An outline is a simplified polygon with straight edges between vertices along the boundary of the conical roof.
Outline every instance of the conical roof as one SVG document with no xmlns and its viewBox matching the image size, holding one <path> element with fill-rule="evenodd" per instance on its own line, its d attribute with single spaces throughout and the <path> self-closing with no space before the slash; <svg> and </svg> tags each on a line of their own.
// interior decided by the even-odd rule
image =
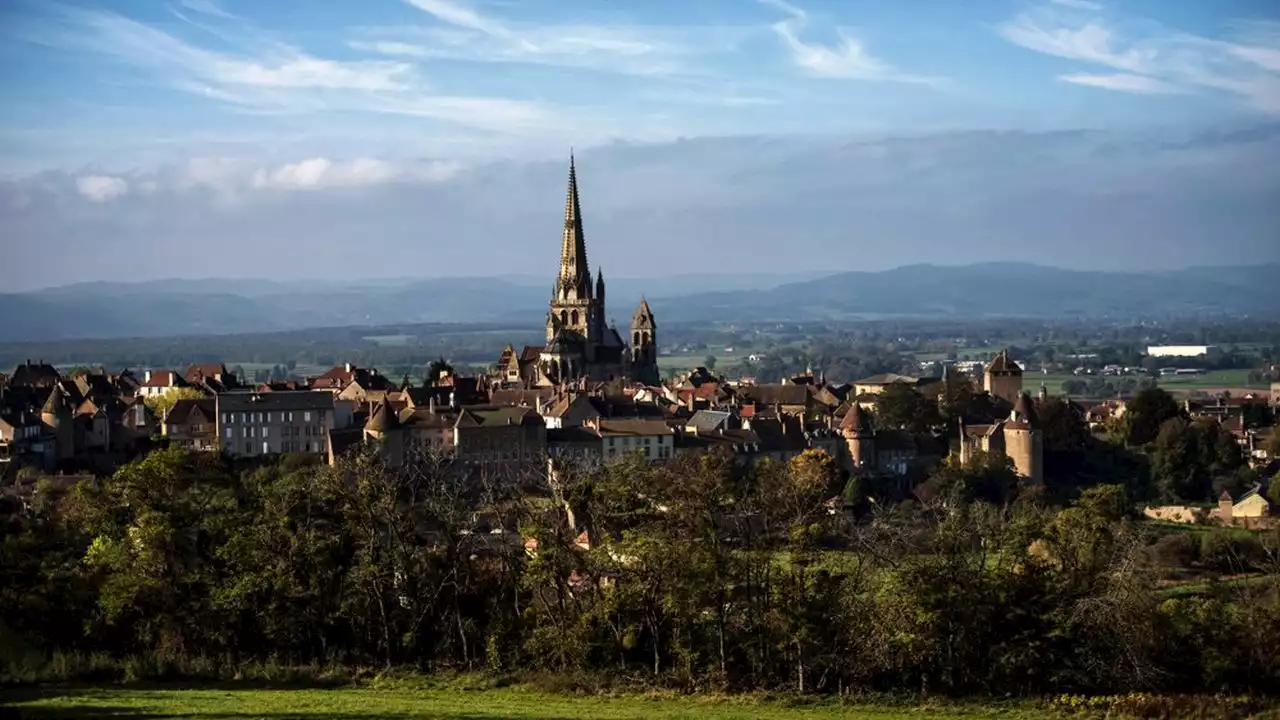
<svg viewBox="0 0 1280 720">
<path fill-rule="evenodd" d="M 365 429 L 373 432 L 384 433 L 401 427 L 397 413 L 388 406 L 385 402 L 378 405 L 370 419 L 366 424 Z"/>
<path fill-rule="evenodd" d="M 1015 402 L 1012 414 L 1009 420 L 1025 423 L 1032 426 L 1037 420 L 1034 405 L 1029 394 L 1025 391 L 1020 394 Z"/>
<path fill-rule="evenodd" d="M 841 423 L 841 429 L 857 432 L 868 432 L 872 430 L 870 416 L 861 405 L 854 403 L 847 411 Z"/>
<path fill-rule="evenodd" d="M 60 384 L 55 382 L 52 386 L 51 390 L 42 408 L 41 413 L 63 416 L 69 414 L 70 410 L 67 403 L 65 394 Z"/>
</svg>

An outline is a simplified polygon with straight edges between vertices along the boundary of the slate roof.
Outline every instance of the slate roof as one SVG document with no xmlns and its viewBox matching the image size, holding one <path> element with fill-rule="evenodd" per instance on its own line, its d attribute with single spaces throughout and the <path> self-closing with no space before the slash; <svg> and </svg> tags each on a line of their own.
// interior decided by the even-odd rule
<svg viewBox="0 0 1280 720">
<path fill-rule="evenodd" d="M 324 391 L 305 390 L 301 391 L 279 391 L 264 393 L 245 391 L 236 391 L 224 393 L 217 396 L 217 407 L 220 412 L 271 410 L 331 410 L 334 406 L 334 394 Z"/>
<path fill-rule="evenodd" d="M 166 418 L 166 424 L 189 424 L 197 420 L 212 421 L 217 417 L 216 410 L 217 401 L 213 398 L 185 398 L 175 401 Z"/>
</svg>

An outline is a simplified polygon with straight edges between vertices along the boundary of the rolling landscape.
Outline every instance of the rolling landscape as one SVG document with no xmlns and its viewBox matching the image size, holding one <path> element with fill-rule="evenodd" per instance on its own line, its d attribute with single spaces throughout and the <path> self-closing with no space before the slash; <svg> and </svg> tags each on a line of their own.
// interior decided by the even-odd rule
<svg viewBox="0 0 1280 720">
<path fill-rule="evenodd" d="M 880 272 L 845 272 L 798 280 L 787 276 L 690 275 L 661 278 L 611 278 L 614 303 L 634 303 L 643 293 L 666 321 L 805 321 L 886 317 L 1062 317 L 1129 318 L 1267 313 L 1275 308 L 1272 282 L 1280 271 L 1280 263 L 1235 267 L 1203 267 L 1161 272 L 1072 271 L 1018 263 L 988 263 L 965 266 L 912 265 Z M 489 323 L 537 325 L 548 291 L 545 282 L 521 276 L 367 281 L 322 281 L 180 280 L 78 284 L 25 293 L 0 295 L 0 342 L 253 333 L 325 327 L 394 325 L 404 323 Z"/>
</svg>

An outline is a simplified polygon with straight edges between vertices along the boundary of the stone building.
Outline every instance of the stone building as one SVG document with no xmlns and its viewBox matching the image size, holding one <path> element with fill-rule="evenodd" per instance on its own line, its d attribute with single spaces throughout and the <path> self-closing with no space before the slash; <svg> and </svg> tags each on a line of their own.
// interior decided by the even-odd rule
<svg viewBox="0 0 1280 720">
<path fill-rule="evenodd" d="M 656 321 L 643 297 L 633 314 L 629 335 L 626 339 L 606 321 L 606 286 L 602 271 L 598 268 L 593 281 L 587 255 L 575 163 L 571 155 L 562 234 L 560 265 L 546 317 L 546 343 L 540 348 L 527 348 L 518 355 L 509 346 L 499 361 L 499 371 L 504 382 L 544 386 L 556 385 L 575 379 L 609 380 L 627 378 L 646 383 L 656 383 L 658 379 Z M 536 360 L 529 366 L 529 372 L 522 372 L 522 362 L 536 353 Z"/>
<path fill-rule="evenodd" d="M 1009 357 L 1008 350 L 1004 349 L 984 368 L 983 379 L 983 389 L 989 394 L 1002 399 L 1011 404 L 1016 402 L 1023 389 L 1023 369 Z"/>
<path fill-rule="evenodd" d="M 1004 455 L 1012 460 L 1018 475 L 1033 482 L 1041 482 L 1043 478 L 1043 434 L 1038 425 L 1033 403 L 1029 395 L 1024 392 L 1017 396 L 1013 409 L 1008 418 L 994 423 L 970 425 L 961 422 L 959 431 L 960 435 L 959 458 L 962 463 L 967 463 L 976 452 Z"/>
</svg>

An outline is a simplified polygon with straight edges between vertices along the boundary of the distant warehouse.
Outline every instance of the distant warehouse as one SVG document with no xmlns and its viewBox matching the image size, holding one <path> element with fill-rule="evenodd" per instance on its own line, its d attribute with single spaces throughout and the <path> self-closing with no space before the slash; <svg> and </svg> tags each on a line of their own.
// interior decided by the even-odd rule
<svg viewBox="0 0 1280 720">
<path fill-rule="evenodd" d="M 1218 346 L 1208 345 L 1183 345 L 1179 346 L 1148 346 L 1147 355 L 1155 357 L 1190 358 L 1196 358 L 1200 357 L 1211 358 L 1217 357 L 1220 352 Z"/>
</svg>

